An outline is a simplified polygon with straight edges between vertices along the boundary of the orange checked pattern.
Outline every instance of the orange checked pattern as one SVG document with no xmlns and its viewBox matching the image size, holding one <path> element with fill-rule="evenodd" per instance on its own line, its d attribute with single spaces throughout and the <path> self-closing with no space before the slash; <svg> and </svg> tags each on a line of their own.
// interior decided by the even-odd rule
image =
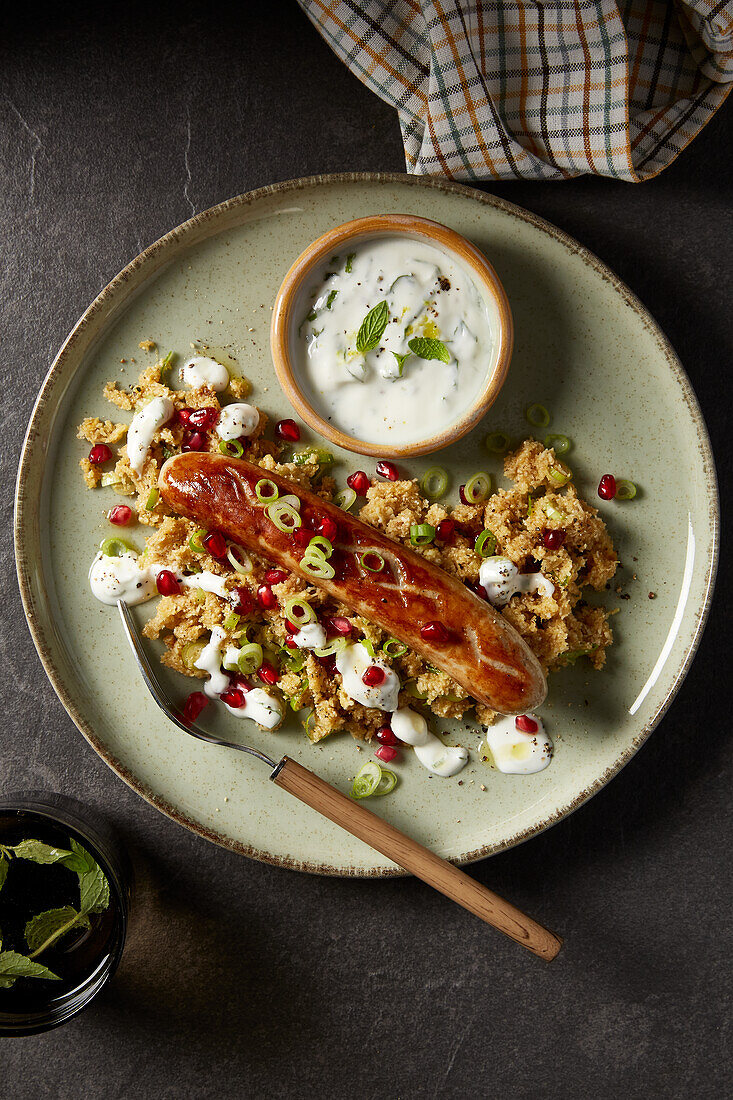
<svg viewBox="0 0 733 1100">
<path fill-rule="evenodd" d="M 552 180 L 593 173 L 636 182 L 654 176 L 673 161 L 723 103 L 733 83 L 733 4 L 711 0 L 453 0 L 298 0 L 330 46 L 360 80 L 398 110 L 409 172 L 467 180 L 515 178 Z"/>
</svg>

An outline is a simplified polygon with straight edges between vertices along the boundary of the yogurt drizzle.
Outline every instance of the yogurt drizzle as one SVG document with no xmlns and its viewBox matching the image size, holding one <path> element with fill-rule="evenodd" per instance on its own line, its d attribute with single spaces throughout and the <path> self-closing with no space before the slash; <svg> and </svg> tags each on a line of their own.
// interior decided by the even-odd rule
<svg viewBox="0 0 733 1100">
<path fill-rule="evenodd" d="M 552 596 L 555 591 L 555 585 L 541 573 L 520 574 L 518 568 L 510 559 L 498 555 L 484 559 L 479 570 L 479 582 L 486 592 L 488 600 L 493 606 L 500 607 L 506 605 L 514 594 L 538 591 L 544 596 Z"/>
<path fill-rule="evenodd" d="M 516 728 L 514 716 L 505 716 L 488 728 L 486 734 L 486 741 L 498 771 L 509 774 L 531 774 L 544 770 L 551 762 L 553 754 L 553 745 L 540 718 L 535 714 L 527 715 L 539 725 L 536 733 L 526 733 Z"/>
<path fill-rule="evenodd" d="M 174 413 L 174 404 L 168 397 L 155 397 L 134 416 L 127 433 L 127 450 L 129 463 L 133 471 L 140 477 L 149 450 L 155 435 L 172 417 Z"/>
<path fill-rule="evenodd" d="M 229 373 L 225 367 L 212 358 L 204 356 L 192 356 L 181 368 L 180 374 L 183 381 L 194 389 L 208 388 L 216 392 L 220 392 L 227 388 L 230 380 Z"/>
</svg>

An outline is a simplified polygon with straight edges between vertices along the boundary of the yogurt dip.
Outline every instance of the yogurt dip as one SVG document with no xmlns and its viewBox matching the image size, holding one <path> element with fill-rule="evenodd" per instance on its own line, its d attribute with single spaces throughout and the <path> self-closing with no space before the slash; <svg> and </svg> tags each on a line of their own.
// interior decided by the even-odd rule
<svg viewBox="0 0 733 1100">
<path fill-rule="evenodd" d="M 354 252 L 332 257 L 301 292 L 290 337 L 293 372 L 304 396 L 320 415 L 338 429 L 368 443 L 401 446 L 435 436 L 462 417 L 476 401 L 497 361 L 499 321 L 497 306 L 460 260 L 428 243 L 406 235 L 377 238 L 354 244 Z"/>
</svg>

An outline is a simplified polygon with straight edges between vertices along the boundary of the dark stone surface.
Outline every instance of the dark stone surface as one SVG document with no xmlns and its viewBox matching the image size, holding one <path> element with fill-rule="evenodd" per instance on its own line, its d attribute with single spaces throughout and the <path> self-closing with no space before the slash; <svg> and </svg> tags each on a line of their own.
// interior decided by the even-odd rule
<svg viewBox="0 0 733 1100">
<path fill-rule="evenodd" d="M 476 866 L 472 873 L 566 935 L 566 948 L 549 968 L 414 881 L 361 882 L 311 878 L 253 863 L 208 845 L 160 816 L 117 780 L 80 737 L 49 686 L 30 642 L 16 589 L 8 522 L 2 543 L 4 724 L 0 761 L 1 787 L 43 786 L 80 794 L 109 815 L 133 848 L 139 871 L 138 906 L 126 957 L 114 983 L 84 1015 L 55 1033 L 3 1042 L 0 1092 L 18 1099 L 60 1098 L 281 1096 L 358 1097 L 486 1096 L 507 1097 L 723 1097 L 730 1074 L 730 796 L 731 784 L 730 719 L 717 697 L 729 674 L 725 568 L 700 654 L 672 709 L 648 744 L 609 787 L 568 820 L 529 844 Z M 137 251 L 193 212 L 267 182 L 323 171 L 404 168 L 396 117 L 338 62 L 293 4 L 183 4 L 71 7 L 50 17 L 32 2 L 11 9 L 0 42 L 0 231 L 2 235 L 2 492 L 8 517 L 17 456 L 32 402 L 55 351 L 86 304 Z M 668 171 L 643 186 L 590 178 L 558 184 L 505 183 L 490 189 L 554 221 L 596 252 L 629 283 L 665 327 L 693 379 L 716 447 L 724 496 L 730 477 L 729 409 L 732 110 L 728 105 Z"/>
</svg>

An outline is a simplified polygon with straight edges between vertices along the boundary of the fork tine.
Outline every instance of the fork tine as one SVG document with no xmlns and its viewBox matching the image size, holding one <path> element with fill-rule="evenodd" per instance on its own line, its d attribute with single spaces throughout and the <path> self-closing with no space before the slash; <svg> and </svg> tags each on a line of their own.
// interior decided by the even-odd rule
<svg viewBox="0 0 733 1100">
<path fill-rule="evenodd" d="M 195 723 L 186 724 L 179 718 L 167 697 L 147 657 L 138 634 L 137 629 L 126 601 L 118 600 L 117 604 L 122 621 L 125 634 L 132 650 L 141 675 L 153 698 L 157 704 L 170 720 L 186 733 L 209 744 L 235 749 L 257 757 L 272 768 L 276 768 L 276 762 L 263 753 L 249 746 L 225 740 L 208 733 Z"/>
</svg>

